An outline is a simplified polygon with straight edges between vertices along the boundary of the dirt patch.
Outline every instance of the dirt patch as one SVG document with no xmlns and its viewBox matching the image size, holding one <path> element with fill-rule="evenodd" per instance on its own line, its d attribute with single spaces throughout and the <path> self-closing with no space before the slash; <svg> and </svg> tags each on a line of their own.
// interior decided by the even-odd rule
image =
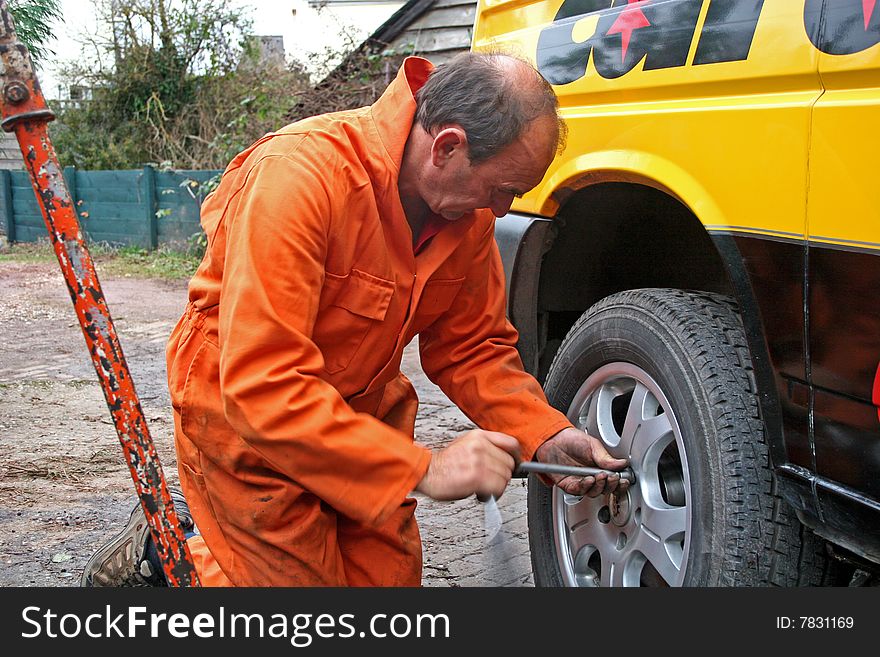
<svg viewBox="0 0 880 657">
<path fill-rule="evenodd" d="M 78 586 L 81 570 L 97 546 L 121 529 L 133 506 L 134 488 L 69 296 L 56 263 L 0 262 L 0 473 L 0 586 Z M 447 504 L 420 498 L 418 515 L 423 536 L 426 586 L 515 586 L 532 584 L 525 521 L 525 488 L 515 480 L 501 501 L 504 542 L 487 547 L 483 507 L 472 499 Z M 186 302 L 186 283 L 100 275 L 101 283 L 167 480 L 177 484 L 171 411 L 167 388 L 164 357 L 164 345 Z M 419 392 L 422 401 L 416 434 L 421 443 L 436 447 L 473 426 L 420 371 L 414 347 L 406 353 L 404 368 Z"/>
</svg>

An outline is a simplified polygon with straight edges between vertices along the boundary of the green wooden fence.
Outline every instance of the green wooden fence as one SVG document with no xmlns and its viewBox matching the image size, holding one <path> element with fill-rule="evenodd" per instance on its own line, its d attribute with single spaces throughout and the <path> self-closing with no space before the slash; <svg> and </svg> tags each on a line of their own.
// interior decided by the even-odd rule
<svg viewBox="0 0 880 657">
<path fill-rule="evenodd" d="M 185 247 L 192 236 L 200 233 L 199 212 L 201 199 L 204 194 L 201 184 L 215 176 L 220 171 L 162 171 L 149 167 L 139 170 L 107 171 L 80 171 L 68 166 L 64 171 L 65 180 L 87 240 L 93 243 L 105 243 L 116 246 L 135 246 L 150 249 L 166 246 L 173 248 Z M 33 242 L 49 237 L 27 171 L 0 170 L 0 208 L 9 242 Z"/>
</svg>

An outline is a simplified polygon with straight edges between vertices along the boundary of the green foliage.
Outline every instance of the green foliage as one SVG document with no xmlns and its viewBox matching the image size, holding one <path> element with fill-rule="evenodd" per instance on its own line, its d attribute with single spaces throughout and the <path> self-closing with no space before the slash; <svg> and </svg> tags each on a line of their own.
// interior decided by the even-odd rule
<svg viewBox="0 0 880 657">
<path fill-rule="evenodd" d="M 292 107 L 287 117 L 290 122 L 321 113 L 338 111 L 360 107 L 373 103 L 382 93 L 395 75 L 406 54 L 387 49 L 380 52 L 367 47 L 362 47 L 354 50 L 345 56 L 328 75 L 306 93 L 302 94 L 298 103 Z M 324 61 L 335 60 L 338 54 L 331 50 L 314 55 Z"/>
<path fill-rule="evenodd" d="M 185 252 L 200 262 L 206 252 L 208 243 L 207 236 L 203 231 L 199 231 L 191 236 L 188 241 L 188 250 Z"/>
<path fill-rule="evenodd" d="M 38 64 L 56 53 L 44 45 L 52 38 L 52 24 L 62 18 L 58 0 L 8 0 L 8 7 L 13 19 L 17 36 L 20 41 L 26 45 L 34 63 Z"/>
<path fill-rule="evenodd" d="M 169 162 L 174 168 L 191 169 L 222 168 L 239 151 L 270 130 L 279 127 L 307 77 L 300 69 L 275 62 L 262 62 L 245 10 L 232 7 L 229 0 L 117 0 L 100 4 L 99 13 L 108 36 L 95 42 L 105 60 L 77 64 L 64 73 L 67 79 L 92 90 L 91 100 L 61 108 L 51 134 L 61 162 L 84 169 L 138 168 L 148 162 Z"/>
<path fill-rule="evenodd" d="M 143 278 L 159 278 L 169 280 L 184 280 L 190 278 L 195 273 L 202 256 L 190 249 L 184 251 L 162 248 L 152 251 L 136 247 L 127 247 L 115 248 L 101 245 L 90 247 L 99 273 L 113 276 Z"/>
<path fill-rule="evenodd" d="M 222 176 L 222 171 L 201 182 L 192 178 L 188 178 L 180 183 L 179 187 L 187 192 L 200 206 L 204 199 L 218 187 Z"/>
<path fill-rule="evenodd" d="M 64 78 L 91 90 L 91 99 L 57 108 L 58 120 L 49 127 L 61 163 L 84 169 L 131 169 L 161 161 L 176 169 L 223 169 L 233 157 L 267 133 L 305 116 L 366 105 L 377 99 L 395 73 L 403 55 L 355 48 L 355 40 L 342 29 L 344 48 L 329 48 L 309 59 L 308 70 L 334 71 L 316 86 L 302 63 L 266 60 L 261 57 L 262 44 L 252 35 L 250 22 L 243 10 L 231 7 L 231 0 L 94 0 L 105 27 L 106 37 L 96 36 L 93 44 L 105 57 L 97 62 L 83 61 L 67 70 Z"/>
<path fill-rule="evenodd" d="M 47 125 L 61 164 L 65 166 L 73 165 L 83 169 L 100 170 L 127 169 L 138 168 L 146 161 L 150 159 L 141 142 L 142 130 L 132 121 L 119 121 L 101 111 L 100 105 L 89 103 L 79 107 L 72 107 L 58 112 L 58 120 Z"/>
<path fill-rule="evenodd" d="M 121 277 L 148 278 L 158 278 L 170 280 L 184 280 L 189 278 L 195 273 L 202 256 L 198 248 L 191 247 L 184 250 L 162 248 L 152 251 L 136 247 L 115 247 L 104 244 L 89 244 L 88 248 L 99 276 L 107 275 Z M 33 243 L 20 243 L 4 246 L 0 252 L 0 263 L 43 263 L 58 262 L 48 239 Z"/>
<path fill-rule="evenodd" d="M 125 0 L 111 4 L 111 14 L 104 13 L 104 19 L 112 31 L 112 39 L 104 46 L 114 55 L 114 70 L 104 82 L 111 82 L 113 93 L 104 95 L 105 109 L 119 117 L 160 115 L 172 118 L 194 102 L 199 79 L 204 76 L 218 76 L 233 71 L 242 51 L 241 43 L 250 30 L 250 22 L 240 9 L 231 9 L 227 0 Z"/>
<path fill-rule="evenodd" d="M 0 247 L 0 263 L 6 262 L 25 263 L 40 263 L 53 262 L 58 261 L 47 237 L 37 242 L 25 243 L 17 243 L 10 245 L 4 242 Z"/>
</svg>

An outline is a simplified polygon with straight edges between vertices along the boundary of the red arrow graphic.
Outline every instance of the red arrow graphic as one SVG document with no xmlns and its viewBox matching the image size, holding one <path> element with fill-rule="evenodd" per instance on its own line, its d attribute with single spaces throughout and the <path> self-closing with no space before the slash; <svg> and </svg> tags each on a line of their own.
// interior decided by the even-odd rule
<svg viewBox="0 0 880 657">
<path fill-rule="evenodd" d="M 876 4 L 876 0 L 862 0 L 865 30 L 867 30 Z"/>
<path fill-rule="evenodd" d="M 641 7 L 647 4 L 651 0 L 628 0 L 628 5 L 622 11 L 606 34 L 621 34 L 622 50 L 622 55 L 621 60 L 624 61 L 625 59 L 632 33 L 636 30 L 652 25 L 642 11 Z M 877 0 L 869 0 L 873 3 Z"/>
</svg>

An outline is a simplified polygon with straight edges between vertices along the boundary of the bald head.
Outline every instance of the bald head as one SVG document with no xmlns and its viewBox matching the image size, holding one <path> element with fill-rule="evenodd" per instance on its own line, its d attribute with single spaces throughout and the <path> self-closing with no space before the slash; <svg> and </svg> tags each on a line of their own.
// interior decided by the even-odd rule
<svg viewBox="0 0 880 657">
<path fill-rule="evenodd" d="M 495 156 L 522 136 L 527 127 L 537 120 L 556 132 L 554 143 L 559 145 L 564 138 L 565 128 L 558 115 L 558 101 L 551 86 L 529 62 L 506 54 L 465 52 L 437 67 L 417 94 L 416 122 L 429 134 L 452 124 L 463 127 L 467 137 L 469 158 L 475 164 Z"/>
</svg>

